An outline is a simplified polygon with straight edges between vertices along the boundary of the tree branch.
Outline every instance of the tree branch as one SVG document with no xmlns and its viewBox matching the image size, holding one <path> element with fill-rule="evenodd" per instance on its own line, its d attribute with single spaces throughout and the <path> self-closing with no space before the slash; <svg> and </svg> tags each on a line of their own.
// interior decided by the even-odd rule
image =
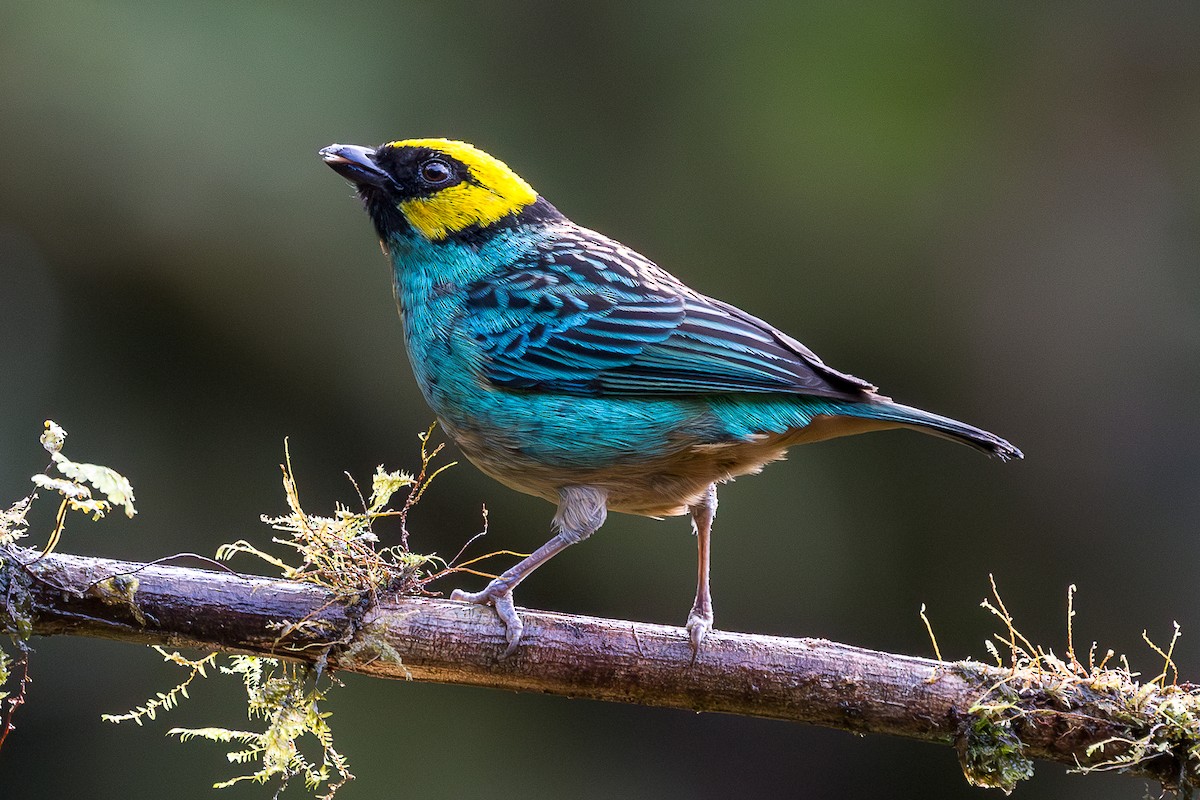
<svg viewBox="0 0 1200 800">
<path fill-rule="evenodd" d="M 329 667 L 375 676 L 461 684 L 796 721 L 861 733 L 881 733 L 956 746 L 967 774 L 974 782 L 1008 786 L 1028 772 L 1028 757 L 1070 765 L 1101 766 L 1130 751 L 1130 746 L 1161 722 L 1148 708 L 1138 709 L 1120 691 L 1035 671 L 1019 671 L 968 662 L 948 663 L 873 651 L 816 639 L 797 639 L 713 631 L 693 662 L 686 632 L 682 628 L 526 610 L 524 637 L 514 657 L 497 662 L 505 644 L 503 630 L 491 609 L 439 599 L 411 597 L 348 604 L 311 585 L 235 574 L 59 554 L 38 558 L 36 551 L 0 549 L 0 625 L 11 631 L 20 616 L 32 621 L 32 634 L 93 636 L 136 643 L 221 650 L 316 662 L 325 655 Z M 1178 741 L 1122 768 L 1184 791 L 1196 785 L 1195 765 L 1186 752 L 1196 742 Z"/>
</svg>

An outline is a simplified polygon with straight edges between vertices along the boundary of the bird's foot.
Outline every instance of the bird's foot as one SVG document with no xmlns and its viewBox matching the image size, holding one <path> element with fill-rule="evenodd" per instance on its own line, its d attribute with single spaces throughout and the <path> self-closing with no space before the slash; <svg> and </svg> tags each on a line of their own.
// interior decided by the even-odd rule
<svg viewBox="0 0 1200 800">
<path fill-rule="evenodd" d="M 506 630 L 507 647 L 499 659 L 504 660 L 515 652 L 523 632 L 523 624 L 518 614 L 516 613 L 510 585 L 501 579 L 495 579 L 481 591 L 472 593 L 457 588 L 451 594 L 449 599 L 484 605 L 492 605 Z"/>
<path fill-rule="evenodd" d="M 699 652 L 703 640 L 708 632 L 712 630 L 714 615 L 711 606 L 704 608 L 694 606 L 689 615 L 686 625 L 690 640 L 694 661 Z"/>
</svg>

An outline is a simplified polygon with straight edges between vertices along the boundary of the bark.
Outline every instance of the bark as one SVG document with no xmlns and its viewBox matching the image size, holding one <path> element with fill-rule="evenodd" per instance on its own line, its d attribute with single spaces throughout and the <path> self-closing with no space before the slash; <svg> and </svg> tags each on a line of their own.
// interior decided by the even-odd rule
<svg viewBox="0 0 1200 800">
<path fill-rule="evenodd" d="M 713 631 L 694 660 L 683 628 L 522 609 L 526 632 L 514 657 L 500 661 L 505 644 L 502 627 L 491 609 L 436 598 L 410 597 L 346 603 L 311 585 L 215 571 L 58 554 L 37 558 L 36 552 L 0 551 L 5 565 L 0 571 L 0 622 L 11 631 L 20 619 L 32 624 L 32 634 L 92 636 L 131 642 L 265 655 L 314 662 L 325 657 L 328 667 L 379 677 L 440 682 L 795 721 L 862 733 L 886 734 L 956 746 L 970 779 L 1009 787 L 1033 757 L 1075 766 L 1097 764 L 1123 751 L 1111 745 L 1089 755 L 1088 746 L 1116 737 L 1139 738 L 1156 720 L 1137 718 L 1125 701 L 1084 683 L 1068 685 L 1038 673 L 1025 674 L 972 662 L 949 663 L 873 651 L 827 641 Z M 1125 770 L 1185 790 L 1194 784 L 1184 744 Z M 279 623 L 306 623 L 282 630 Z M 992 710 L 975 708 L 983 698 Z"/>
</svg>

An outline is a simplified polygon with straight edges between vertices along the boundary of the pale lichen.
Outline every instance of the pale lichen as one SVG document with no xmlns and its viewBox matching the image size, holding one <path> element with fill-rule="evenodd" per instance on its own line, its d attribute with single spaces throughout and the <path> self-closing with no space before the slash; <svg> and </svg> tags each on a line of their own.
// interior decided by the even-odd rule
<svg viewBox="0 0 1200 800">
<path fill-rule="evenodd" d="M 420 593 L 429 581 L 479 561 L 475 559 L 455 568 L 436 556 L 413 553 L 408 548 L 407 517 L 434 477 L 451 465 L 431 466 L 442 447 L 429 445 L 432 428 L 421 435 L 421 469 L 415 474 L 378 467 L 372 476 L 369 498 L 358 492 L 361 511 L 339 504 L 331 517 L 304 511 L 286 444 L 282 478 L 289 514 L 261 518 L 277 532 L 270 541 L 288 551 L 285 558 L 244 540 L 221 546 L 216 556 L 223 561 L 245 553 L 279 571 L 283 578 L 315 585 L 330 591 L 331 601 L 360 610 L 383 594 Z M 294 778 L 301 778 L 310 790 L 323 788 L 327 799 L 352 777 L 346 758 L 334 748 L 328 713 L 319 708 L 336 679 L 325 669 L 326 655 L 313 667 L 271 658 L 235 655 L 219 672 L 241 676 L 246 690 L 250 717 L 266 721 L 263 731 L 236 730 L 222 727 L 176 728 L 168 732 L 184 741 L 197 738 L 242 745 L 226 755 L 232 763 L 257 765 L 254 770 L 213 785 L 222 788 L 246 781 L 261 783 L 274 779 L 283 787 Z M 271 622 L 282 646 L 293 636 L 327 641 L 326 654 L 341 646 L 357 653 L 364 639 L 321 620 L 306 618 Z M 111 721 L 141 721 L 174 706 L 197 676 L 204 676 L 216 653 L 194 661 L 159 649 L 165 659 L 191 671 L 187 679 L 127 714 L 104 717 Z M 100 584 L 106 602 L 126 602 L 135 609 L 136 586 Z M 381 548 L 374 524 L 389 517 L 398 521 L 400 544 Z M 399 653 L 377 649 L 373 655 L 400 663 Z M 394 496 L 407 490 L 399 509 L 391 507 Z M 299 744 L 310 740 L 308 756 Z"/>
<path fill-rule="evenodd" d="M 169 711 L 178 705 L 181 699 L 189 698 L 188 688 L 197 677 L 207 677 L 207 669 L 214 665 L 218 653 L 212 652 L 199 659 L 189 659 L 176 652 L 169 652 L 158 646 L 151 646 L 165 661 L 190 670 L 189 676 L 167 692 L 158 692 L 155 697 L 126 713 L 117 715 L 105 714 L 101 715 L 104 721 L 116 723 L 132 721 L 141 726 L 145 719 L 154 720 L 160 711 Z"/>
<path fill-rule="evenodd" d="M 284 787 L 292 777 L 300 776 L 309 790 L 326 785 L 325 798 L 331 798 L 342 785 L 353 778 L 347 760 L 333 746 L 332 733 L 327 722 L 330 713 L 319 711 L 319 703 L 325 699 L 327 689 L 318 688 L 316 670 L 310 667 L 267 658 L 250 656 L 232 656 L 230 666 L 220 668 L 224 674 L 241 675 L 247 694 L 249 716 L 263 719 L 268 723 L 262 732 L 232 730 L 216 727 L 187 729 L 174 727 L 167 734 L 181 737 L 181 741 L 198 738 L 221 742 L 235 742 L 244 746 L 227 754 L 228 761 L 238 764 L 259 763 L 257 771 L 214 784 L 214 788 L 225 788 L 243 781 L 264 783 L 274 778 L 280 779 Z M 297 742 L 305 733 L 313 737 L 320 752 L 319 762 L 303 754 Z"/>
<path fill-rule="evenodd" d="M 19 655 L 14 659 L 0 648 L 0 747 L 12 729 L 12 717 L 18 707 L 25 702 L 25 691 L 29 680 L 29 648 L 27 642 L 32 632 L 32 619 L 29 606 L 29 583 L 35 578 L 29 566 L 33 559 L 18 555 L 20 542 L 29 535 L 28 513 L 39 497 L 38 490 L 53 492 L 61 497 L 53 528 L 49 533 L 42 554 L 51 552 L 61 538 L 69 511 L 83 512 L 99 520 L 114 505 L 122 505 L 130 518 L 135 514 L 133 491 L 128 479 L 111 468 L 69 460 L 62 452 L 68 433 L 53 420 L 45 420 L 39 439 L 51 460 L 43 472 L 32 475 L 33 491 L 0 512 L 0 597 L 4 598 L 0 611 L 0 633 L 6 634 Z M 132 591 L 136 591 L 136 580 L 132 590 L 120 589 L 117 593 L 138 613 L 132 602 Z M 4 688 L 20 666 L 19 684 L 15 692 Z M 105 499 L 93 498 L 92 489 L 101 493 Z M 50 471 L 56 470 L 64 477 L 51 477 Z M 38 580 L 48 580 L 43 569 Z"/>
<path fill-rule="evenodd" d="M 380 593 L 410 591 L 428 572 L 428 568 L 442 563 L 436 556 L 414 553 L 408 550 L 406 524 L 408 512 L 421 496 L 430 480 L 450 465 L 446 465 L 427 475 L 429 464 L 442 448 L 429 449 L 427 431 L 422 437 L 422 469 L 418 476 L 402 471 L 387 471 L 380 465 L 372 477 L 370 499 L 360 497 L 361 512 L 339 504 L 332 516 L 309 514 L 302 507 L 290 457 L 285 448 L 285 463 L 281 466 L 285 494 L 290 513 L 279 516 L 263 515 L 262 521 L 283 534 L 272 537 L 272 542 L 294 551 L 299 557 L 298 563 L 291 563 L 243 539 L 217 549 L 217 559 L 228 560 L 239 554 L 249 554 L 278 569 L 284 578 L 319 585 L 347 600 L 366 595 L 373 599 Z M 398 516 L 401 524 L 401 544 L 390 547 L 377 547 L 380 540 L 373 527 L 376 520 Z M 405 504 L 398 511 L 389 507 L 394 494 L 408 488 Z"/>
</svg>

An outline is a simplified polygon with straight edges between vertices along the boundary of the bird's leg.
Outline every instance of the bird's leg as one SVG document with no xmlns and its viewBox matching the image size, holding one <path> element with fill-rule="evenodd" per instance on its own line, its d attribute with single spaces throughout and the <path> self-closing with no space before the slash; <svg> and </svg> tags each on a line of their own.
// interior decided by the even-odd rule
<svg viewBox="0 0 1200 800">
<path fill-rule="evenodd" d="M 559 507 L 552 524 L 558 533 L 527 557 L 492 581 L 480 592 L 470 593 L 457 589 L 451 593 L 450 599 L 485 605 L 492 605 L 505 626 L 508 645 L 501 658 L 506 658 L 514 652 L 522 636 L 523 624 L 515 609 L 512 590 L 533 571 L 563 549 L 587 538 L 602 525 L 606 517 L 606 494 L 604 490 L 588 486 L 569 486 L 560 490 Z"/>
<path fill-rule="evenodd" d="M 712 483 L 698 502 L 690 507 L 694 532 L 697 537 L 698 552 L 697 589 L 695 600 L 686 624 L 694 655 L 698 653 L 702 640 L 711 628 L 714 619 L 709 578 L 710 554 L 710 534 L 717 507 L 716 488 Z"/>
</svg>

